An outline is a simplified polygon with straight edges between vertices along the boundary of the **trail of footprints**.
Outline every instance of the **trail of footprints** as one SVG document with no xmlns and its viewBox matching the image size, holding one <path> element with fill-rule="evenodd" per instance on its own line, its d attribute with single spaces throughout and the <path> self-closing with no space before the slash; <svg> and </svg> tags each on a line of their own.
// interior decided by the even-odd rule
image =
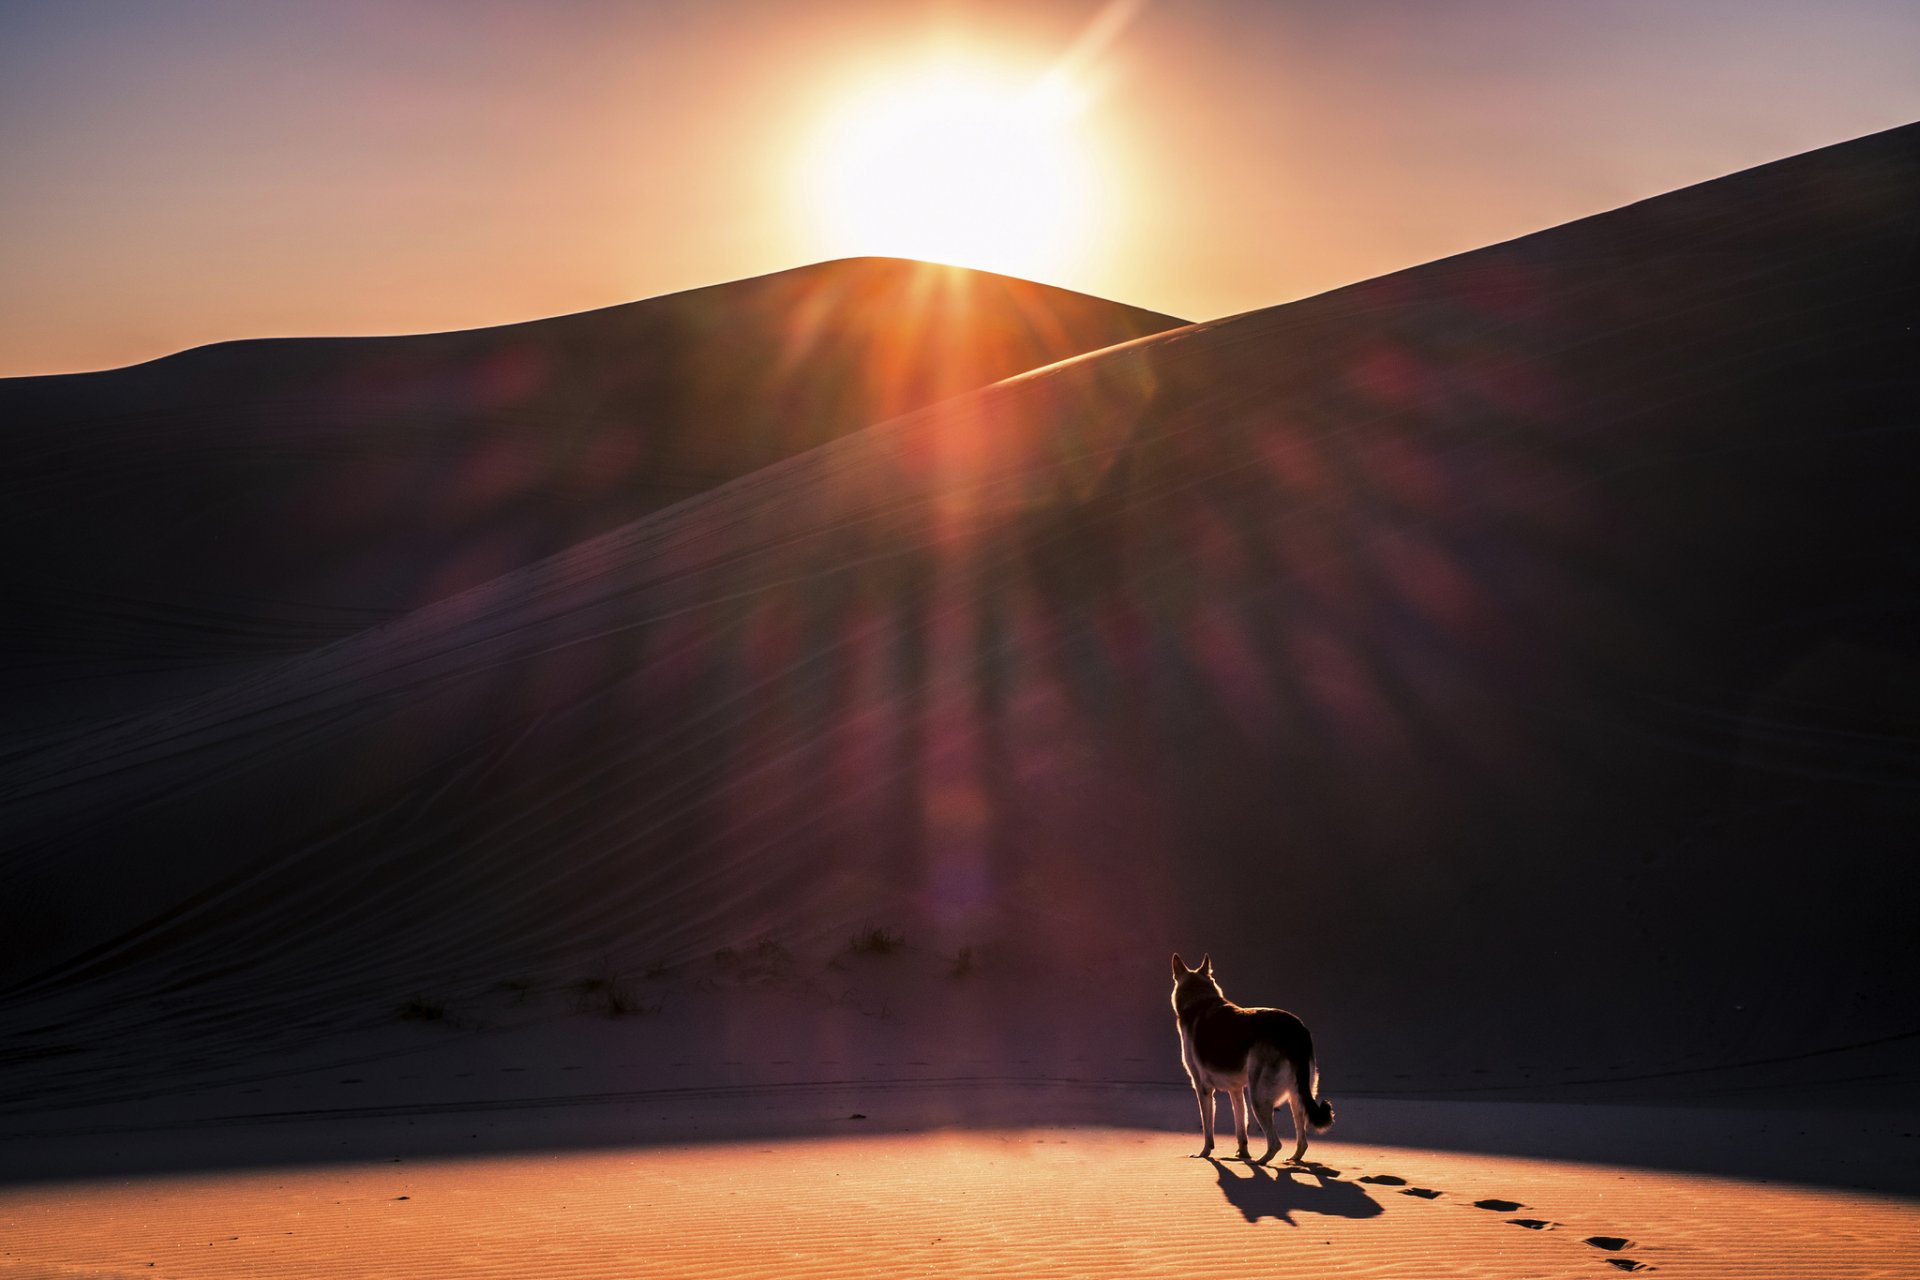
<svg viewBox="0 0 1920 1280">
<path fill-rule="evenodd" d="M 1634 1247 L 1634 1241 L 1621 1236 L 1596 1235 L 1585 1238 L 1584 1243 L 1608 1256 L 1600 1260 L 1621 1271 L 1636 1272 L 1654 1270 L 1651 1265 L 1620 1255 L 1621 1251 Z M 1445 1193 L 1439 1190 L 1409 1185 L 1407 1179 L 1389 1174 L 1373 1174 L 1359 1177 L 1357 1181 L 1378 1186 L 1399 1188 L 1401 1194 L 1428 1200 L 1438 1199 Z M 1496 1198 L 1485 1198 L 1471 1202 L 1476 1209 L 1511 1215 L 1526 1208 L 1521 1202 Z M 1506 1219 L 1509 1223 L 1529 1230 L 1542 1231 L 1554 1230 L 1560 1225 L 1549 1220 L 1530 1217 L 1511 1217 Z"/>
</svg>

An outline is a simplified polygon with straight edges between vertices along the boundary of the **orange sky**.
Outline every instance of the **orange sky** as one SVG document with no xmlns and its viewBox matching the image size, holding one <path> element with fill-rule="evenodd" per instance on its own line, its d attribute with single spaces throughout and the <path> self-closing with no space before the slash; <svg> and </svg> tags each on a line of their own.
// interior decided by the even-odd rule
<svg viewBox="0 0 1920 1280">
<path fill-rule="evenodd" d="M 791 2 L 355 0 L 299 7 L 227 0 L 0 3 L 0 376 L 100 368 L 234 336 L 414 331 L 483 325 L 608 304 L 887 246 L 825 231 L 816 215 L 815 158 L 860 85 L 946 59 L 1033 81 L 1067 64 L 1083 97 L 1075 135 L 1086 143 L 1088 222 L 1036 278 L 1197 319 L 1252 309 L 1535 229 L 1742 167 L 1920 118 L 1920 7 L 1883 0 L 1808 5 L 1781 0 L 1396 3 L 1374 0 L 987 3 L 849 0 Z"/>
</svg>

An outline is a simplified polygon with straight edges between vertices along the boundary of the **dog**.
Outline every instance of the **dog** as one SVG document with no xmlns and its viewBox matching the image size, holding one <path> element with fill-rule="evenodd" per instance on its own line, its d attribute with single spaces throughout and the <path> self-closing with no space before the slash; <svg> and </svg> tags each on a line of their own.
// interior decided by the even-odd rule
<svg viewBox="0 0 1920 1280">
<path fill-rule="evenodd" d="M 1267 1165 L 1280 1146 L 1273 1113 L 1276 1103 L 1284 1096 L 1290 1107 L 1297 1142 L 1289 1162 L 1302 1163 L 1308 1146 L 1308 1133 L 1328 1130 L 1334 1119 L 1333 1107 L 1320 1093 L 1312 1037 L 1304 1023 L 1291 1012 L 1274 1008 L 1243 1008 L 1227 1000 L 1214 977 L 1210 955 L 1204 955 L 1198 968 L 1188 968 L 1177 953 L 1172 956 L 1173 1005 L 1181 1041 L 1183 1061 L 1199 1106 L 1204 1145 L 1194 1158 L 1210 1158 L 1214 1146 L 1215 1092 L 1224 1091 L 1229 1095 L 1235 1121 L 1239 1160 L 1249 1160 L 1247 1115 L 1248 1101 L 1267 1138 L 1267 1150 L 1254 1163 Z"/>
</svg>

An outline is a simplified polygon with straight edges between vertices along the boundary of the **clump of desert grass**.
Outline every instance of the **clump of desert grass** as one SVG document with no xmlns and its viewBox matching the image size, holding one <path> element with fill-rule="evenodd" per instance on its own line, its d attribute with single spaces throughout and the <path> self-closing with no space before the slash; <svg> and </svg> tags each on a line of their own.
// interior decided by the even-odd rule
<svg viewBox="0 0 1920 1280">
<path fill-rule="evenodd" d="M 771 938 L 764 938 L 750 946 L 741 948 L 723 947 L 711 954 L 714 971 L 730 981 L 763 984 L 781 984 L 789 975 L 794 965 L 794 956 L 785 945 Z"/>
<path fill-rule="evenodd" d="M 445 1023 L 449 1021 L 449 1010 L 444 1003 L 416 993 L 396 1008 L 396 1016 L 402 1020 L 432 1023 Z"/>
<path fill-rule="evenodd" d="M 847 951 L 855 955 L 878 956 L 882 957 L 894 955 L 906 946 L 904 935 L 898 932 L 879 926 L 869 926 L 855 934 L 848 942 Z"/>
<path fill-rule="evenodd" d="M 613 1018 L 647 1015 L 659 1012 L 661 1006 L 657 1003 L 643 1003 L 634 996 L 619 973 L 603 972 L 582 977 L 570 984 L 575 1011 Z"/>
</svg>

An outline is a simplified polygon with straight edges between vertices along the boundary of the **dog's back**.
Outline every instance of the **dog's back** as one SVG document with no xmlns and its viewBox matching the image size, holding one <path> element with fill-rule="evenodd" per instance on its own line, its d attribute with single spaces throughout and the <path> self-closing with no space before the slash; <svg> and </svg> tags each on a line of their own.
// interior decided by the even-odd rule
<svg viewBox="0 0 1920 1280">
<path fill-rule="evenodd" d="M 1305 1080 L 1313 1062 L 1312 1036 L 1303 1022 L 1291 1012 L 1275 1008 L 1244 1008 L 1223 999 L 1219 1004 L 1201 1012 L 1191 1027 L 1195 1051 L 1201 1062 L 1239 1073 L 1255 1053 L 1290 1061 Z"/>
</svg>

